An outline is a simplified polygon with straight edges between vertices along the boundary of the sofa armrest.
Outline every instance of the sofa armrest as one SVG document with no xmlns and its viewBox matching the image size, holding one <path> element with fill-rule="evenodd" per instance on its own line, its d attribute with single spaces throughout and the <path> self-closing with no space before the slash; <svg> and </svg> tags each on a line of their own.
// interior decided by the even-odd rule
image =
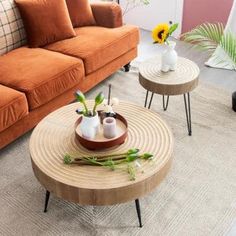
<svg viewBox="0 0 236 236">
<path fill-rule="evenodd" d="M 114 28 L 119 27 L 123 25 L 122 16 L 122 12 L 121 8 L 117 3 L 113 2 L 99 2 L 95 3 L 91 3 L 92 11 L 96 21 L 97 25 L 110 28 Z"/>
</svg>

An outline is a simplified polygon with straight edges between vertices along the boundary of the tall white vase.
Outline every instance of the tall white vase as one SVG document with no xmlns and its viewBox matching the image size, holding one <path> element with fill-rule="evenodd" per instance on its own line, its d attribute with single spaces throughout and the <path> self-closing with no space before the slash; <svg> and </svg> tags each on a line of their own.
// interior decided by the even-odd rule
<svg viewBox="0 0 236 236">
<path fill-rule="evenodd" d="M 80 126 L 80 129 L 82 134 L 84 138 L 89 139 L 94 139 L 99 129 L 100 122 L 97 112 L 96 115 L 91 117 L 83 116 L 82 119 Z"/>
<path fill-rule="evenodd" d="M 162 52 L 161 65 L 161 69 L 163 72 L 174 71 L 176 68 L 177 61 L 178 57 L 177 52 L 175 50 L 176 42 L 172 41 L 169 41 L 169 43 L 164 45 L 165 49 L 163 53 Z"/>
</svg>

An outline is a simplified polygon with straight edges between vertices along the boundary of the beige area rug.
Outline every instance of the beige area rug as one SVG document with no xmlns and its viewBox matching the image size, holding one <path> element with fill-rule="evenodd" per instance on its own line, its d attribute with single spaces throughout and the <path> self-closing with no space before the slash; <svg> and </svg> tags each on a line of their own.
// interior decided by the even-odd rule
<svg viewBox="0 0 236 236">
<path fill-rule="evenodd" d="M 43 213 L 44 195 L 44 190 L 37 181 L 32 172 L 28 147 L 30 132 L 0 152 L 0 235 L 80 235 L 115 236 L 120 235 L 131 236 L 136 235 L 149 236 L 155 235 L 172 236 L 176 235 L 185 236 L 236 235 L 235 221 L 236 217 L 236 114 L 230 109 L 231 95 L 218 89 L 205 84 L 201 84 L 192 94 L 192 106 L 193 136 L 189 137 L 187 133 L 183 96 L 171 97 L 168 110 L 163 112 L 161 96 L 155 95 L 153 102 L 152 109 L 159 113 L 168 123 L 174 132 L 175 142 L 174 161 L 170 172 L 162 184 L 152 193 L 140 199 L 142 212 L 143 228 L 139 228 L 134 202 L 106 207 L 84 207 L 52 197 L 49 202 L 48 213 Z M 88 94 L 89 98 L 101 90 L 106 91 L 109 83 L 113 84 L 113 95 L 138 104 L 143 105 L 145 96 L 145 92 L 138 82 L 137 72 L 133 69 L 130 73 L 118 72 L 101 84 Z"/>
</svg>

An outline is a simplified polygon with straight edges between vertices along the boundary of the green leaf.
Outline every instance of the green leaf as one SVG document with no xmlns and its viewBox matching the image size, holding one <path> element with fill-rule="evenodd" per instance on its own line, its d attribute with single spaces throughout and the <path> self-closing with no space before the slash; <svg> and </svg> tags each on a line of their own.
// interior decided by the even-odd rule
<svg viewBox="0 0 236 236">
<path fill-rule="evenodd" d="M 235 64 L 236 66 L 236 37 L 233 33 L 229 31 L 230 32 L 226 32 L 224 36 L 223 35 L 222 39 L 220 43 L 220 46 L 223 48 L 226 53 L 232 60 Z"/>
<path fill-rule="evenodd" d="M 104 95 L 101 91 L 96 97 L 95 99 L 95 103 L 93 109 L 93 115 L 97 114 L 96 113 L 96 110 L 97 106 L 103 102 L 104 100 Z"/>
<path fill-rule="evenodd" d="M 72 160 L 71 156 L 68 154 L 65 155 L 63 160 L 64 164 L 68 164 L 66 165 L 71 164 Z"/>
<path fill-rule="evenodd" d="M 133 154 L 135 154 L 139 152 L 139 149 L 135 148 L 131 149 L 130 148 L 127 152 L 128 155 Z"/>
<path fill-rule="evenodd" d="M 151 2 L 148 0 L 142 0 L 142 1 L 144 5 L 147 5 Z"/>
<path fill-rule="evenodd" d="M 143 159 L 148 160 L 146 159 L 150 159 L 154 156 L 152 154 L 148 153 L 144 153 L 142 156 Z"/>
<path fill-rule="evenodd" d="M 108 167 L 112 170 L 115 170 L 115 162 L 111 159 L 108 160 L 103 163 L 104 166 Z"/>
<path fill-rule="evenodd" d="M 205 23 L 203 24 L 196 27 L 196 28 L 189 32 L 185 33 L 181 36 L 181 39 L 194 45 L 194 47 L 213 53 L 214 61 L 218 63 L 219 64 L 225 63 L 229 65 L 233 68 L 236 68 L 236 37 L 232 32 L 228 31 L 229 32 L 224 32 L 224 27 L 222 23 L 210 24 L 212 23 Z M 219 47 L 226 52 L 222 54 L 221 50 L 216 50 L 218 46 Z"/>
<path fill-rule="evenodd" d="M 95 104 L 98 105 L 102 103 L 104 99 L 104 95 L 101 91 L 96 97 L 95 100 Z"/>
<path fill-rule="evenodd" d="M 138 158 L 138 154 L 136 153 L 132 153 L 134 154 L 129 154 L 126 158 L 126 160 L 127 162 L 131 162 L 137 159 Z"/>
<path fill-rule="evenodd" d="M 85 102 L 85 97 L 83 93 L 79 90 L 75 93 L 76 99 L 77 101 L 83 103 Z"/>
<path fill-rule="evenodd" d="M 179 24 L 178 23 L 174 23 L 176 24 L 171 25 L 169 31 L 169 36 L 177 29 Z"/>
</svg>

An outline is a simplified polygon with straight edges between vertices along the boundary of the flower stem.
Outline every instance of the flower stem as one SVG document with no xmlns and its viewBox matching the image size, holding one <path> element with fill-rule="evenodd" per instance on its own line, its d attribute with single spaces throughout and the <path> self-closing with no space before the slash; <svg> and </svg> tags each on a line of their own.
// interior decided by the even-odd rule
<svg viewBox="0 0 236 236">
<path fill-rule="evenodd" d="M 85 102 L 86 101 L 82 102 L 84 106 L 86 115 L 88 115 L 89 112 L 86 104 Z"/>
<path fill-rule="evenodd" d="M 111 158 L 114 159 L 111 157 L 115 157 L 127 155 L 127 153 L 121 153 L 119 154 L 115 154 L 100 156 L 96 156 L 97 159 L 100 160 L 107 158 Z M 87 158 L 96 158 L 93 156 L 83 156 L 82 157 L 78 157 L 74 158 L 75 161 L 82 160 L 80 159 Z"/>
<path fill-rule="evenodd" d="M 95 115 L 97 106 L 97 104 L 94 104 L 93 111 L 93 115 Z"/>
</svg>

